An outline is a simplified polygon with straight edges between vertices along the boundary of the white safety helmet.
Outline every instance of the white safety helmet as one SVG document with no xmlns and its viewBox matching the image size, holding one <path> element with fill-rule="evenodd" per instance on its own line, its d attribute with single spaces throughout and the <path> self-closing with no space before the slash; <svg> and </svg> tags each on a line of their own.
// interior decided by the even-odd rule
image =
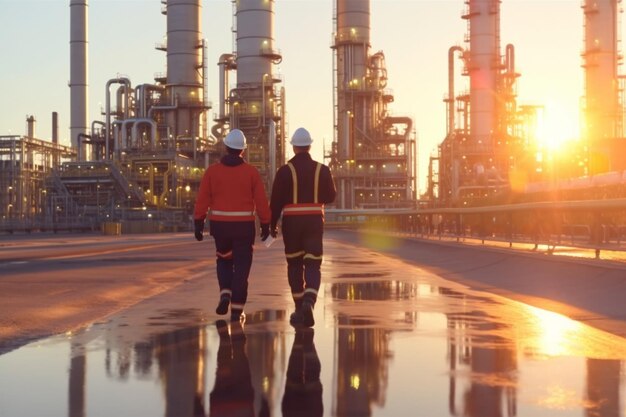
<svg viewBox="0 0 626 417">
<path fill-rule="evenodd" d="M 313 141 L 310 134 L 306 129 L 301 127 L 296 130 L 292 136 L 290 141 L 291 145 L 296 146 L 302 146 L 302 147 L 311 145 Z"/>
<path fill-rule="evenodd" d="M 241 130 L 237 129 L 232 129 L 227 135 L 224 139 L 224 144 L 228 147 L 233 149 L 237 149 L 241 150 L 246 149 L 246 139 L 244 134 Z"/>
</svg>

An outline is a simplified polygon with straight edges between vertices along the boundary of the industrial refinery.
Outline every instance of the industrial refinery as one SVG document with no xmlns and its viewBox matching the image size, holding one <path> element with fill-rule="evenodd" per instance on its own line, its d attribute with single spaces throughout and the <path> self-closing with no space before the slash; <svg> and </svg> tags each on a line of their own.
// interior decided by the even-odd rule
<svg viewBox="0 0 626 417">
<path fill-rule="evenodd" d="M 232 0 L 232 51 L 215 51 L 203 36 L 201 0 L 162 0 L 153 13 L 163 13 L 164 40 L 155 47 L 164 53 L 166 71 L 149 80 L 134 80 L 117 74 L 102 85 L 90 85 L 88 70 L 88 0 L 70 0 L 70 147 L 59 144 L 58 114 L 52 113 L 52 138 L 48 141 L 37 137 L 35 116 L 28 114 L 26 135 L 0 135 L 0 216 L 4 230 L 99 229 L 110 222 L 129 232 L 186 230 L 203 169 L 223 155 L 222 138 L 233 128 L 241 129 L 249 140 L 245 159 L 259 170 L 269 191 L 276 171 L 289 158 L 287 88 L 279 68 L 283 59 L 275 33 L 275 0 Z M 501 0 L 466 0 L 461 18 L 468 26 L 462 42 L 448 49 L 448 84 L 441 85 L 446 113 L 446 134 L 429 160 L 426 190 L 419 191 L 418 154 L 431 151 L 420 148 L 414 118 L 394 112 L 393 68 L 387 68 L 384 51 L 372 49 L 371 34 L 383 29 L 372 26 L 369 0 L 333 0 L 331 44 L 332 68 L 318 69 L 332 71 L 333 143 L 324 149 L 324 157 L 334 176 L 339 195 L 331 210 L 415 210 L 420 208 L 473 206 L 540 200 L 556 189 L 580 200 L 597 195 L 597 187 L 602 185 L 605 195 L 621 195 L 626 179 L 624 151 L 624 95 L 619 32 L 620 0 L 584 0 L 581 9 L 584 32 L 581 66 L 585 77 L 580 109 L 583 116 L 579 142 L 564 156 L 547 155 L 536 142 L 543 109 L 541 104 L 518 103 L 518 81 L 522 75 L 516 68 L 516 46 L 501 39 Z M 89 89 L 103 89 L 105 98 L 100 117 L 88 120 Z M 209 85 L 208 66 L 218 67 L 219 85 Z M 210 103 L 208 90 L 218 91 L 218 103 Z"/>
<path fill-rule="evenodd" d="M 338 183 L 338 196 L 337 207 L 342 209 L 369 208 L 410 207 L 414 206 L 417 194 L 416 143 L 412 120 L 408 117 L 392 116 L 388 110 L 388 104 L 394 101 L 393 93 L 386 89 L 388 80 L 384 53 L 380 51 L 372 54 L 370 50 L 370 1 L 337 1 L 335 13 L 334 54 L 334 116 L 335 138 L 330 156 L 330 164 Z"/>
<path fill-rule="evenodd" d="M 517 82 L 521 74 L 516 71 L 515 47 L 512 43 L 501 48 L 500 14 L 501 0 L 467 0 L 461 18 L 468 22 L 464 46 L 452 45 L 448 53 L 448 91 L 445 99 L 447 118 L 447 135 L 439 147 L 438 154 L 430 158 L 427 200 L 441 207 L 459 207 L 500 203 L 541 200 L 558 191 L 575 199 L 593 198 L 597 193 L 589 190 L 600 184 L 604 194 L 622 193 L 626 180 L 623 130 L 624 110 L 624 83 L 619 71 L 622 57 L 618 49 L 619 0 L 584 1 L 582 5 L 584 20 L 584 48 L 582 54 L 585 84 L 581 110 L 584 115 L 581 131 L 581 141 L 570 149 L 567 155 L 560 158 L 544 153 L 537 142 L 543 106 L 519 104 L 517 98 Z M 469 78 L 469 88 L 459 93 L 455 83 L 457 72 Z"/>
</svg>

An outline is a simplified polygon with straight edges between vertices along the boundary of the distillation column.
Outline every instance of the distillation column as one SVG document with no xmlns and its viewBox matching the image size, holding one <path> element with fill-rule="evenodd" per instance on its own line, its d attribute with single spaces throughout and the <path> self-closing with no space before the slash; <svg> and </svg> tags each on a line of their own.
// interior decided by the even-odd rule
<svg viewBox="0 0 626 417">
<path fill-rule="evenodd" d="M 367 68 L 370 43 L 370 2 L 361 0 L 337 0 L 337 22 L 335 43 L 337 66 L 336 72 L 337 104 L 337 132 L 338 156 L 340 161 L 351 160 L 354 156 L 354 112 L 350 89 L 357 89 L 364 83 L 367 72 Z"/>
<path fill-rule="evenodd" d="M 182 138 L 193 138 L 202 136 L 201 115 L 205 110 L 203 86 L 203 45 L 201 27 L 201 0 L 167 0 L 167 85 L 165 95 L 169 105 L 177 108 L 167 113 L 167 123 L 170 135 L 175 135 L 175 139 Z"/>
<path fill-rule="evenodd" d="M 259 170 L 269 190 L 276 168 L 284 162 L 284 89 L 277 90 L 274 85 L 281 81 L 275 73 L 274 65 L 280 63 L 282 58 L 278 50 L 274 48 L 274 0 L 249 0 L 235 2 L 236 34 L 236 52 L 234 65 L 227 63 L 229 56 L 223 56 L 224 60 L 220 61 L 223 71 L 236 68 L 237 80 L 236 87 L 229 95 L 230 128 L 239 128 L 245 133 L 249 144 L 247 153 L 249 162 Z M 227 80 L 227 73 L 219 76 Z"/>
<path fill-rule="evenodd" d="M 356 121 L 354 95 L 350 92 L 363 87 L 367 73 L 368 60 L 370 44 L 370 2 L 359 0 L 336 0 L 336 28 L 334 45 L 336 64 L 336 131 L 337 155 L 338 161 L 348 172 L 354 168 L 355 148 L 355 125 Z M 337 204 L 339 208 L 354 208 L 354 182 L 347 178 L 339 178 Z"/>
<path fill-rule="evenodd" d="M 469 7 L 463 18 L 469 21 L 469 47 L 467 67 L 469 71 L 470 81 L 470 135 L 475 152 L 489 155 L 493 154 L 493 136 L 496 130 L 497 122 L 496 99 L 500 57 L 499 23 L 500 19 L 500 0 L 467 0 Z"/>
<path fill-rule="evenodd" d="M 598 141 L 616 138 L 621 132 L 621 112 L 619 102 L 618 59 L 618 4 L 621 0 L 585 0 L 583 4 L 585 32 L 583 63 L 585 71 L 585 119 L 584 136 L 588 142 L 590 153 L 590 162 L 591 174 L 601 172 L 609 169 L 607 161 L 609 157 L 607 149 L 603 150 L 598 147 Z"/>
<path fill-rule="evenodd" d="M 370 55 L 370 0 L 336 0 L 334 46 L 334 86 L 335 100 L 334 119 L 336 132 L 330 163 L 338 183 L 338 195 L 336 204 L 338 208 L 386 208 L 412 206 L 415 196 L 415 141 L 412 135 L 413 121 L 407 117 L 391 117 L 386 106 L 394 100 L 393 96 L 386 88 L 388 79 L 384 53 L 380 51 Z"/>
<path fill-rule="evenodd" d="M 78 142 L 79 134 L 86 134 L 88 123 L 87 109 L 88 95 L 88 66 L 87 62 L 88 46 L 88 0 L 70 0 L 70 92 L 71 108 L 70 135 L 71 145 L 75 150 L 78 146 Z M 80 160 L 85 155 L 77 155 Z"/>
</svg>

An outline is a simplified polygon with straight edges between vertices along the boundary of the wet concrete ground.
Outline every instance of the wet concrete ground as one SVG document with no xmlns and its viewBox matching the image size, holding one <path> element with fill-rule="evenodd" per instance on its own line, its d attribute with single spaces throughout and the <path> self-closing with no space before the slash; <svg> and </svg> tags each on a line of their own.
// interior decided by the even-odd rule
<svg viewBox="0 0 626 417">
<path fill-rule="evenodd" d="M 0 261 L 0 290 L 6 281 L 29 282 L 34 292 L 37 279 L 65 280 L 47 293 L 52 297 L 64 289 L 100 306 L 92 315 L 100 316 L 87 327 L 12 348 L 0 356 L 0 416 L 354 416 L 626 416 L 625 385 L 626 339 L 564 316 L 436 275 L 418 265 L 347 241 L 342 234 L 327 233 L 322 288 L 316 309 L 314 330 L 297 330 L 287 324 L 291 306 L 280 242 L 268 249 L 256 248 L 245 325 L 220 322 L 214 311 L 217 295 L 209 242 L 197 243 L 186 236 L 127 238 L 113 242 L 98 237 L 89 251 L 85 242 L 70 250 L 72 237 L 52 251 L 47 244 L 31 245 L 31 253 L 19 248 L 20 256 Z M 92 290 L 108 284 L 109 304 L 101 305 L 89 289 L 77 289 L 76 279 L 95 280 Z M 136 297 L 114 304 L 139 282 L 146 288 L 146 298 Z M 439 247 L 439 256 L 451 256 L 450 265 L 461 260 L 455 250 Z M 54 322 L 57 329 L 90 321 L 82 320 Z M 71 293 L 59 298 L 60 304 L 76 302 Z M 520 272 L 510 268 L 510 275 L 520 279 Z M 104 278 L 118 275 L 114 283 Z M 108 309 L 116 313 L 100 314 Z"/>
</svg>

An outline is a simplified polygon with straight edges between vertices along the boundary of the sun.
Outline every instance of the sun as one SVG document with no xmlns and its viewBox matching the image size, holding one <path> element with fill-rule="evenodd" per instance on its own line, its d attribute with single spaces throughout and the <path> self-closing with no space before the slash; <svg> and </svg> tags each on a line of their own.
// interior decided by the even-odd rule
<svg viewBox="0 0 626 417">
<path fill-rule="evenodd" d="M 543 107 L 539 113 L 536 134 L 537 147 L 550 151 L 555 152 L 562 150 L 569 142 L 577 139 L 579 135 L 579 128 L 580 124 L 577 110 L 572 108 L 566 104 L 555 100 L 549 100 Z"/>
</svg>

